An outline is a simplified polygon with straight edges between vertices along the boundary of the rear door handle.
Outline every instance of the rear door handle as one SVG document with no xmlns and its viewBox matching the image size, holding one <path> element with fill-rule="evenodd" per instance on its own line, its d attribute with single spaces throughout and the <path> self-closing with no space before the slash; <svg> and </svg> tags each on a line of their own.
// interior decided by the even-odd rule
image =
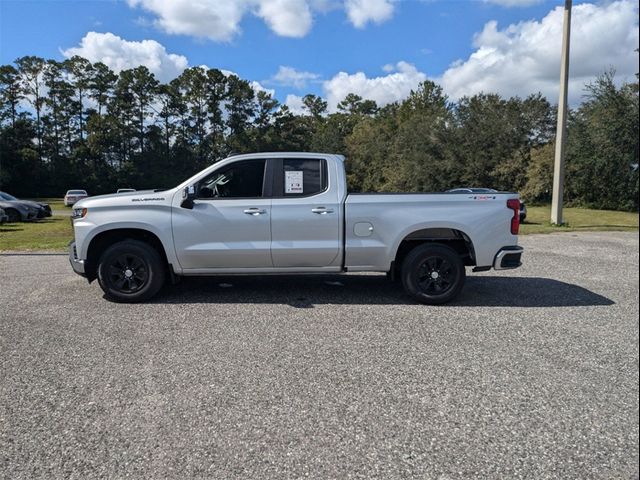
<svg viewBox="0 0 640 480">
<path fill-rule="evenodd" d="M 312 208 L 311 212 L 318 214 L 323 214 L 332 213 L 335 211 L 332 209 L 328 209 L 325 207 L 315 207 L 317 208 Z"/>
<path fill-rule="evenodd" d="M 244 213 L 250 215 L 256 216 L 259 215 L 267 213 L 265 209 L 255 208 L 256 207 L 252 208 L 249 208 L 244 210 Z"/>
</svg>

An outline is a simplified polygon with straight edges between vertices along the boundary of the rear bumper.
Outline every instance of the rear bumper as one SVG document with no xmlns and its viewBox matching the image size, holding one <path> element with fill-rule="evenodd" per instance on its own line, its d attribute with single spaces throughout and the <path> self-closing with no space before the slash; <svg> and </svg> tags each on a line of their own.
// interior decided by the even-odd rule
<svg viewBox="0 0 640 480">
<path fill-rule="evenodd" d="M 69 260 L 72 268 L 74 272 L 84 277 L 86 277 L 84 260 L 78 259 L 76 250 L 75 241 L 72 241 L 69 245 Z"/>
<path fill-rule="evenodd" d="M 494 270 L 502 270 L 518 268 L 522 265 L 521 258 L 524 249 L 519 246 L 510 246 L 504 247 L 496 254 L 494 261 L 493 266 Z"/>
</svg>

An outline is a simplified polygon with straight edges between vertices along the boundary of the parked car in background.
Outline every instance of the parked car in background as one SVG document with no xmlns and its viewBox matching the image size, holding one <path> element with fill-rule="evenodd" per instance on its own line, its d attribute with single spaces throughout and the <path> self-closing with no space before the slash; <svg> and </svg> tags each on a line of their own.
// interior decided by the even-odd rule
<svg viewBox="0 0 640 480">
<path fill-rule="evenodd" d="M 64 206 L 71 206 L 80 200 L 88 197 L 88 193 L 84 190 L 78 190 L 68 190 L 64 197 Z"/>
<path fill-rule="evenodd" d="M 451 189 L 446 192 L 451 193 L 460 193 L 481 194 L 498 193 L 498 191 L 494 189 L 486 188 L 468 188 L 459 188 Z M 524 202 L 520 201 L 520 208 L 519 215 L 521 224 L 526 219 L 527 215 L 527 210 L 526 206 Z"/>
<path fill-rule="evenodd" d="M 9 219 L 7 214 L 5 213 L 4 209 L 0 208 L 0 224 L 4 224 L 4 223 L 8 222 Z"/>
<path fill-rule="evenodd" d="M 36 208 L 31 206 L 26 203 L 18 201 L 5 201 L 0 199 L 0 206 L 8 217 L 8 222 L 12 223 L 22 221 L 29 221 L 37 219 L 38 211 Z"/>
<path fill-rule="evenodd" d="M 527 215 L 527 209 L 524 203 L 525 202 L 520 201 L 520 213 L 519 211 L 520 220 L 521 224 L 526 219 Z"/>
<path fill-rule="evenodd" d="M 136 189 L 128 188 L 119 188 L 116 193 L 129 193 L 136 192 Z"/>
<path fill-rule="evenodd" d="M 19 199 L 5 192 L 0 192 L 0 200 L 10 202 L 20 202 L 28 205 L 36 209 L 37 214 L 36 215 L 37 218 L 41 218 L 50 217 L 52 213 L 50 206 L 46 203 L 29 200 L 25 200 Z"/>
</svg>

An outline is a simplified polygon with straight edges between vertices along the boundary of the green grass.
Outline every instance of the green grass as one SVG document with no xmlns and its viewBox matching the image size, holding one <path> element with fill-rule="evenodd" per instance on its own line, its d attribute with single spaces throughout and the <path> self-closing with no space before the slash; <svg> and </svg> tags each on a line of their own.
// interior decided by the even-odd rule
<svg viewBox="0 0 640 480">
<path fill-rule="evenodd" d="M 544 233 L 578 231 L 638 231 L 639 219 L 638 213 L 578 208 L 564 208 L 563 213 L 565 225 L 559 226 L 550 224 L 550 206 L 527 207 L 528 212 L 526 222 L 520 226 L 520 234 Z"/>
<path fill-rule="evenodd" d="M 580 231 L 638 231 L 639 215 L 636 213 L 573 208 L 564 209 L 566 225 L 560 227 L 551 225 L 549 220 L 550 206 L 536 207 L 528 207 L 528 216 L 526 222 L 521 225 L 520 234 Z M 64 251 L 73 236 L 73 232 L 69 218 L 65 216 L 54 216 L 49 218 L 29 223 L 15 223 L 0 225 L 0 251 L 13 250 L 20 251 L 43 250 L 51 250 Z M 65 208 L 60 199 L 40 199 L 51 204 L 52 208 L 59 209 Z M 62 207 L 53 207 L 59 202 Z"/>
<path fill-rule="evenodd" d="M 63 216 L 53 216 L 48 218 L 32 222 L 9 223 L 0 225 L 0 251 L 13 250 L 21 251 L 42 250 L 49 250 L 64 251 L 69 243 L 73 238 L 73 231 L 69 217 Z"/>
</svg>

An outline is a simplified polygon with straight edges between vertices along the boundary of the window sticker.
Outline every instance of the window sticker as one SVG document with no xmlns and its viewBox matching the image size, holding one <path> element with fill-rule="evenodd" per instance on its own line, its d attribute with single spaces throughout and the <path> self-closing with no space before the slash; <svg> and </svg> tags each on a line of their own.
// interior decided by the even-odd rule
<svg viewBox="0 0 640 480">
<path fill-rule="evenodd" d="M 294 194 L 303 193 L 303 171 L 285 171 L 285 193 L 290 194 Z"/>
</svg>

